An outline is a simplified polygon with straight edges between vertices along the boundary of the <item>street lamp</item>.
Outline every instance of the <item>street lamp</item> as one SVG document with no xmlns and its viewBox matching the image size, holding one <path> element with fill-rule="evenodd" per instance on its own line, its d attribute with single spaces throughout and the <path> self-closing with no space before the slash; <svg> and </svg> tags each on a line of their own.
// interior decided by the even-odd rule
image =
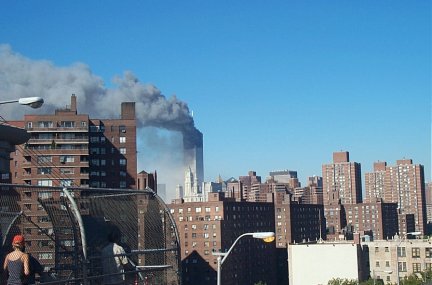
<svg viewBox="0 0 432 285">
<path fill-rule="evenodd" d="M 399 268 L 399 252 L 398 250 L 400 246 L 405 239 L 401 239 L 396 248 L 396 265 L 397 281 L 397 285 L 400 285 Z M 407 234 L 406 232 L 405 238 L 409 235 L 417 236 L 421 234 L 421 232 L 408 232 Z"/>
<path fill-rule="evenodd" d="M 236 239 L 227 252 L 224 253 L 220 252 L 212 252 L 212 255 L 217 256 L 217 285 L 221 285 L 221 267 L 224 262 L 236 244 L 242 237 L 247 236 L 252 236 L 252 237 L 257 239 L 261 239 L 265 242 L 270 242 L 274 241 L 275 237 L 275 233 L 273 232 L 256 232 L 254 233 L 245 233 L 241 235 Z"/>
<path fill-rule="evenodd" d="M 14 103 L 18 103 L 22 105 L 27 105 L 33 108 L 38 108 L 42 106 L 44 102 L 43 98 L 39 97 L 23 97 L 25 98 L 21 98 L 13 100 L 4 101 L 0 101 L 0 105 L 3 104 Z"/>
</svg>

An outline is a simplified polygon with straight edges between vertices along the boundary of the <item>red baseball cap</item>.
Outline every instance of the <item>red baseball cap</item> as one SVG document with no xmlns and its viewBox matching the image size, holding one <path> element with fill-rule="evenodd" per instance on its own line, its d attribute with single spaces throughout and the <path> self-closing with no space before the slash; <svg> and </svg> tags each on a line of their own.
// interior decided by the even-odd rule
<svg viewBox="0 0 432 285">
<path fill-rule="evenodd" d="M 20 235 L 15 235 L 13 239 L 12 244 L 16 244 L 20 245 L 24 244 L 25 238 L 24 240 L 24 236 Z"/>
</svg>

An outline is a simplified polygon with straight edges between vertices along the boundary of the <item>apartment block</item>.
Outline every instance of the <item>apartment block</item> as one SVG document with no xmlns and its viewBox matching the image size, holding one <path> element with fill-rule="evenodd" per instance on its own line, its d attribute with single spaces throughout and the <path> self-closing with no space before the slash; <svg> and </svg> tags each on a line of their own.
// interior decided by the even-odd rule
<svg viewBox="0 0 432 285">
<path fill-rule="evenodd" d="M 396 166 L 388 166 L 386 171 L 385 184 L 385 189 L 383 198 L 385 202 L 389 202 L 398 203 L 398 207 L 401 214 L 414 214 L 415 222 L 415 230 L 425 234 L 426 224 L 426 209 L 425 190 L 424 169 L 423 165 L 413 163 L 411 159 L 404 159 L 396 161 Z"/>
<path fill-rule="evenodd" d="M 426 184 L 425 197 L 426 210 L 426 214 L 427 224 L 432 224 L 432 182 L 430 182 Z"/>
<path fill-rule="evenodd" d="M 256 202 L 238 202 L 231 198 L 225 198 L 223 192 L 218 193 L 209 193 L 208 202 L 183 202 L 183 200 L 175 200 L 173 204 L 168 205 L 177 225 L 181 244 L 181 256 L 183 271 L 183 284 L 216 284 L 217 256 L 212 255 L 212 252 L 226 252 L 241 234 L 255 232 L 274 232 L 274 203 Z M 222 271 L 222 284 L 253 284 L 261 281 L 267 284 L 276 284 L 276 272 L 275 242 L 269 243 L 248 237 L 244 237 L 236 245 L 234 249 L 224 263 Z"/>
<path fill-rule="evenodd" d="M 388 282 L 393 284 L 397 283 L 397 278 L 401 279 L 414 273 L 421 277 L 420 272 L 430 270 L 432 270 L 432 244 L 431 240 L 423 239 L 407 239 L 396 237 L 398 238 L 387 240 L 381 240 L 370 242 L 365 242 L 361 244 L 367 247 L 369 252 L 370 276 L 375 276 L 376 279 L 381 279 L 387 284 Z"/>
<path fill-rule="evenodd" d="M 361 168 L 360 163 L 354 162 L 350 162 L 349 157 L 349 152 L 333 152 L 333 163 L 323 165 L 322 167 L 323 199 L 327 230 L 330 238 L 337 238 L 346 225 L 344 209 L 341 205 L 362 203 Z"/>
<path fill-rule="evenodd" d="M 365 202 L 369 202 L 374 201 L 378 198 L 383 198 L 384 194 L 385 185 L 386 167 L 387 166 L 386 162 L 374 162 L 374 171 L 371 173 L 365 173 L 365 196 L 364 198 Z"/>
<path fill-rule="evenodd" d="M 315 241 L 323 239 L 326 239 L 326 233 L 324 213 L 324 209 L 323 205 L 303 204 L 293 201 L 291 201 L 290 194 L 279 192 L 275 197 L 275 215 L 276 237 L 276 246 L 279 248 L 286 248 L 288 244 L 297 242 Z"/>
<path fill-rule="evenodd" d="M 26 144 L 17 147 L 17 151 L 12 156 L 11 166 L 12 182 L 18 184 L 25 184 L 43 186 L 66 186 L 116 188 L 136 188 L 137 167 L 136 148 L 136 133 L 135 106 L 133 102 L 122 102 L 121 107 L 121 119 L 91 119 L 88 114 L 78 114 L 76 95 L 71 95 L 71 105 L 61 109 L 57 109 L 54 114 L 38 115 L 24 115 L 24 127 L 31 136 Z"/>
<path fill-rule="evenodd" d="M 391 238 L 398 233 L 398 224 L 397 203 L 384 203 L 379 200 L 373 203 L 364 203 L 343 205 L 346 217 L 345 218 L 348 227 L 352 234 L 355 232 L 372 235 L 374 239 L 386 239 Z"/>
</svg>

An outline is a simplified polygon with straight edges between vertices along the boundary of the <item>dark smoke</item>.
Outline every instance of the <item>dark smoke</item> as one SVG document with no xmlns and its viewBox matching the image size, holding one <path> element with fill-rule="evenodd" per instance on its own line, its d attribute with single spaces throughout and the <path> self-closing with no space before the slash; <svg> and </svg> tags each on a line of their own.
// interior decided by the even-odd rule
<svg viewBox="0 0 432 285">
<path fill-rule="evenodd" d="M 136 112 L 138 127 L 151 126 L 181 132 L 184 138 L 184 142 L 191 145 L 201 145 L 199 133 L 195 126 L 187 104 L 179 100 L 174 96 L 167 98 L 154 85 L 141 83 L 131 72 L 125 72 L 122 77 L 117 77 L 112 81 L 117 87 L 110 89 L 105 87 L 102 79 L 92 73 L 89 67 L 82 63 L 77 63 L 67 67 L 58 67 L 45 60 L 32 60 L 14 52 L 9 45 L 0 45 L 0 100 L 5 100 L 36 96 L 43 97 L 45 102 L 41 111 L 23 107 L 16 104 L 0 105 L 0 114 L 9 120 L 19 120 L 23 118 L 24 113 L 51 113 L 58 108 L 63 108 L 70 103 L 70 94 L 77 94 L 78 113 L 88 113 L 93 118 L 117 118 L 120 113 L 121 102 L 136 101 Z"/>
</svg>

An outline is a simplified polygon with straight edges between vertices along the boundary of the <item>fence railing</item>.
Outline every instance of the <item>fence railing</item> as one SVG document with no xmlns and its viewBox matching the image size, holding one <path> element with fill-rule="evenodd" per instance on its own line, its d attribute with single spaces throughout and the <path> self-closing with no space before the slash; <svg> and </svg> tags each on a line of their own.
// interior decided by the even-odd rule
<svg viewBox="0 0 432 285">
<path fill-rule="evenodd" d="M 26 241 L 26 251 L 36 258 L 44 267 L 44 273 L 37 279 L 45 284 L 102 284 L 104 276 L 103 265 L 109 259 L 120 257 L 103 255 L 103 249 L 108 243 L 108 236 L 114 231 L 119 234 L 120 239 L 117 243 L 125 249 L 125 253 L 121 255 L 134 265 L 118 275 L 125 280 L 125 284 L 180 284 L 180 253 L 178 231 L 171 215 L 165 204 L 151 189 L 141 190 L 43 187 L 27 185 L 0 184 L 0 235 L 1 247 L 0 256 L 2 262 L 6 254 L 11 251 L 11 240 L 15 234 L 24 234 Z"/>
</svg>

